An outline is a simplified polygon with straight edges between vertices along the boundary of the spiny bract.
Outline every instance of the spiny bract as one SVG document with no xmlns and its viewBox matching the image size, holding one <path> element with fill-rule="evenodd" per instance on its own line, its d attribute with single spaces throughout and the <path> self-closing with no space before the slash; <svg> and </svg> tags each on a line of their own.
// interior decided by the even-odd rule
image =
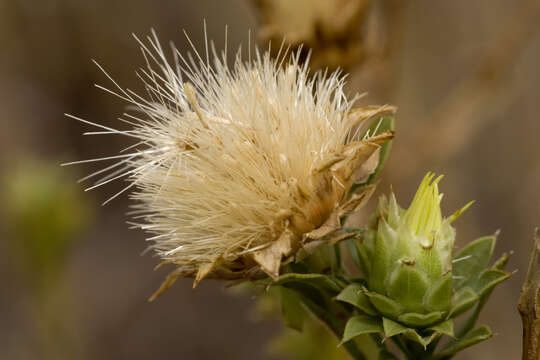
<svg viewBox="0 0 540 360">
<path fill-rule="evenodd" d="M 339 218 L 363 204 L 372 192 L 372 187 L 366 185 L 350 196 L 351 185 L 362 181 L 376 169 L 380 145 L 392 137 L 392 132 L 359 135 L 364 121 L 394 111 L 391 106 L 374 106 L 352 109 L 357 97 L 349 101 L 344 94 L 344 78 L 337 72 L 330 75 L 323 73 L 310 74 L 307 65 L 300 65 L 298 55 L 285 52 L 274 61 L 267 52 L 254 51 L 254 58 L 244 61 L 239 50 L 232 67 L 227 66 L 227 52 L 217 54 L 212 43 L 210 51 L 207 43 L 205 60 L 197 53 L 185 57 L 173 47 L 174 62 L 169 63 L 154 32 L 147 43 L 139 42 L 148 66 L 139 72 L 149 96 L 145 99 L 118 86 L 115 94 L 135 106 L 139 113 L 123 115 L 132 128 L 126 131 L 102 127 L 111 133 L 120 133 L 138 140 L 130 153 L 118 155 L 120 162 L 93 175 L 118 167 L 119 171 L 97 184 L 127 175 L 130 187 L 136 189 L 131 196 L 138 204 L 134 213 L 141 223 L 136 225 L 152 234 L 153 248 L 165 262 L 177 265 L 157 294 L 163 293 L 179 276 L 194 277 L 197 284 L 202 278 L 238 279 L 259 276 L 264 273 L 277 277 L 281 262 L 308 244 L 324 241 L 339 229 Z"/>
</svg>

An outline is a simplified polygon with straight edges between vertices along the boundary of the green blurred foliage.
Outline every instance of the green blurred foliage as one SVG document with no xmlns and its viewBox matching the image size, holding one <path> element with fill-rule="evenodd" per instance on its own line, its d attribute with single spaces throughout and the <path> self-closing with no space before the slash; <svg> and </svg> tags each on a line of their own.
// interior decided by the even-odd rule
<svg viewBox="0 0 540 360">
<path fill-rule="evenodd" d="M 280 334 L 269 341 L 269 352 L 274 355 L 286 358 L 292 360 L 350 360 L 349 355 L 340 347 L 338 347 L 338 339 L 327 329 L 325 325 L 315 318 L 307 311 L 303 311 L 301 331 L 295 330 L 289 327 L 284 326 Z M 280 299 L 283 299 L 280 287 L 270 287 L 263 293 L 258 293 L 258 300 L 254 311 L 256 319 L 275 317 L 279 317 L 284 309 Z M 248 291 L 252 293 L 257 292 L 257 288 L 251 285 L 236 286 L 236 289 L 242 289 L 239 293 Z"/>
<path fill-rule="evenodd" d="M 338 341 L 332 334 L 320 321 L 309 316 L 304 319 L 303 330 L 300 332 L 286 327 L 281 334 L 270 343 L 270 349 L 272 353 L 283 356 L 292 360 L 346 360 L 350 359 L 347 353 L 340 347 L 338 347 Z"/>
<path fill-rule="evenodd" d="M 54 279 L 65 263 L 67 253 L 77 239 L 77 235 L 88 225 L 92 215 L 91 207 L 87 198 L 83 194 L 70 172 L 56 164 L 41 160 L 26 159 L 18 162 L 12 171 L 7 172 L 2 180 L 2 192 L 4 219 L 7 225 L 9 243 L 7 248 L 13 251 L 18 261 L 28 274 L 30 281 L 43 285 Z"/>
</svg>

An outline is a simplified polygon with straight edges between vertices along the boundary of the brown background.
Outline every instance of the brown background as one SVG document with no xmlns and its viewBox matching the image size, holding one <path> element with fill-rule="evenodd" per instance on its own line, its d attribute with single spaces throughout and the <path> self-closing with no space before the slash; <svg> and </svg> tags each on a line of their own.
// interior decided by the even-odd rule
<svg viewBox="0 0 540 360">
<path fill-rule="evenodd" d="M 496 252 L 514 250 L 509 269 L 519 269 L 515 276 L 496 290 L 481 319 L 497 333 L 493 339 L 459 355 L 457 359 L 517 359 L 520 355 L 521 329 L 516 304 L 527 263 L 534 225 L 540 225 L 540 161 L 538 107 L 540 84 L 540 32 L 535 1 L 479 0 L 438 1 L 410 0 L 402 11 L 397 43 L 384 76 L 391 76 L 390 88 L 369 93 L 362 103 L 391 103 L 399 106 L 396 141 L 379 190 L 387 192 L 391 183 L 403 205 L 409 201 L 418 182 L 428 169 L 447 175 L 440 188 L 446 194 L 443 207 L 447 214 L 474 198 L 477 202 L 458 223 L 458 244 L 502 229 Z M 82 137 L 80 133 L 91 129 L 61 115 L 67 112 L 113 127 L 125 104 L 91 86 L 95 83 L 106 84 L 106 79 L 89 59 L 97 59 L 125 87 L 141 89 L 134 72 L 143 62 L 131 33 L 146 35 L 153 26 L 164 43 L 171 39 L 182 49 L 187 46 L 180 29 L 186 28 L 195 43 L 202 44 L 202 19 L 207 18 L 209 36 L 221 42 L 224 26 L 228 23 L 231 49 L 247 38 L 248 29 L 256 29 L 258 19 L 247 1 L 130 0 L 96 1 L 64 0 L 0 0 L 0 171 L 7 179 L 16 163 L 30 157 L 54 163 L 113 154 L 126 145 L 125 139 L 110 137 Z M 151 271 L 159 261 L 150 255 L 139 256 L 146 246 L 143 233 L 127 229 L 125 212 L 128 202 L 124 196 L 99 209 L 99 204 L 121 188 L 122 181 L 85 194 L 96 209 L 91 226 L 74 241 L 61 277 L 70 301 L 60 299 L 69 334 L 77 345 L 65 358 L 104 359 L 271 359 L 264 343 L 281 328 L 280 321 L 253 321 L 254 298 L 229 294 L 220 283 L 205 282 L 193 291 L 189 281 L 180 281 L 164 296 L 150 305 L 145 301 L 164 277 L 165 271 Z M 39 322 L 36 318 L 36 302 L 25 273 L 12 250 L 18 232 L 0 218 L 0 359 L 42 359 Z M 353 90 L 370 92 L 370 87 L 377 89 L 378 77 L 360 69 L 352 75 Z M 81 176 L 97 167 L 84 165 L 66 170 Z"/>
</svg>

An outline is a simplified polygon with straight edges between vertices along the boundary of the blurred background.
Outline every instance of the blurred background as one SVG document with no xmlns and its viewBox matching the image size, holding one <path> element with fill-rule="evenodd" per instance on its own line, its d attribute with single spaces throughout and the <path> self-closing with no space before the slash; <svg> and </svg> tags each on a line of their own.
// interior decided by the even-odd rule
<svg viewBox="0 0 540 360">
<path fill-rule="evenodd" d="M 478 201 L 458 222 L 458 245 L 501 228 L 496 254 L 513 250 L 510 268 L 520 270 L 497 289 L 481 318 L 497 333 L 493 339 L 460 354 L 457 359 L 518 359 L 521 351 L 521 324 L 516 305 L 531 249 L 533 228 L 540 223 L 540 161 L 538 103 L 540 88 L 540 1 L 462 0 L 450 1 L 338 0 L 330 6 L 323 0 L 226 0 L 164 0 L 157 2 L 145 0 L 82 1 L 78 0 L 0 0 L 0 255 L 0 359 L 316 359 L 312 353 L 283 355 L 297 334 L 283 339 L 281 321 L 263 315 L 265 302 L 224 288 L 222 283 L 207 281 L 192 291 L 190 280 L 179 281 L 153 304 L 146 301 L 165 276 L 168 270 L 151 271 L 159 261 L 150 254 L 140 256 L 146 246 L 143 234 L 126 226 L 128 199 L 123 195 L 102 208 L 100 204 L 124 187 L 120 180 L 86 193 L 76 180 L 100 168 L 90 163 L 61 169 L 59 163 L 114 154 L 128 145 L 126 139 L 109 136 L 81 136 L 82 132 L 96 130 L 63 116 L 66 112 L 115 128 L 126 104 L 96 89 L 93 84 L 109 85 L 108 80 L 90 60 L 97 59 L 123 87 L 142 90 L 134 71 L 144 63 L 131 32 L 144 37 L 154 27 L 165 45 L 170 39 L 182 50 L 188 46 L 180 29 L 186 29 L 195 44 L 203 44 L 202 20 L 207 19 L 209 37 L 221 45 L 228 24 L 230 50 L 247 41 L 249 28 L 261 42 L 285 37 L 293 47 L 302 41 L 312 48 L 314 67 L 344 67 L 349 73 L 349 92 L 367 92 L 361 104 L 390 103 L 398 106 L 396 141 L 377 191 L 388 192 L 391 184 L 400 201 L 406 205 L 427 169 L 446 175 L 441 187 L 446 196 L 443 205 L 447 215 L 473 198 Z"/>
</svg>

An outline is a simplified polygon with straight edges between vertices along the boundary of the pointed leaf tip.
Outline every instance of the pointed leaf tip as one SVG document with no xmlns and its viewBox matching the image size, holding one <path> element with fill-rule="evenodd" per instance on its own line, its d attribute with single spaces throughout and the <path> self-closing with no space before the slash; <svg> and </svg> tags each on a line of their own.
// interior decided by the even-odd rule
<svg viewBox="0 0 540 360">
<path fill-rule="evenodd" d="M 166 279 L 163 282 L 160 286 L 160 288 L 147 300 L 150 302 L 154 301 L 157 298 L 170 288 L 182 274 L 182 272 L 183 272 L 181 268 L 177 268 L 167 275 Z"/>
<path fill-rule="evenodd" d="M 408 339 L 412 341 L 416 342 L 420 344 L 425 348 L 436 338 L 439 336 L 439 333 L 435 332 L 427 336 L 423 337 L 413 328 L 409 328 L 399 323 L 394 321 L 387 318 L 383 318 L 383 324 L 384 332 L 386 337 L 392 337 L 398 335 L 403 335 Z"/>
<path fill-rule="evenodd" d="M 497 285 L 509 278 L 511 274 L 501 270 L 495 269 L 490 269 L 483 272 L 478 281 L 476 285 L 476 289 L 481 297 L 487 294 Z"/>
<path fill-rule="evenodd" d="M 489 327 L 485 326 L 485 325 L 470 331 L 461 338 L 455 341 L 450 342 L 442 351 L 434 356 L 433 359 L 442 360 L 450 357 L 454 355 L 458 352 L 466 348 L 488 339 L 492 337 L 493 335 Z"/>
<path fill-rule="evenodd" d="M 427 329 L 437 332 L 441 334 L 447 335 L 453 338 L 454 338 L 454 324 L 452 319 L 445 321 L 437 324 Z"/>
</svg>

